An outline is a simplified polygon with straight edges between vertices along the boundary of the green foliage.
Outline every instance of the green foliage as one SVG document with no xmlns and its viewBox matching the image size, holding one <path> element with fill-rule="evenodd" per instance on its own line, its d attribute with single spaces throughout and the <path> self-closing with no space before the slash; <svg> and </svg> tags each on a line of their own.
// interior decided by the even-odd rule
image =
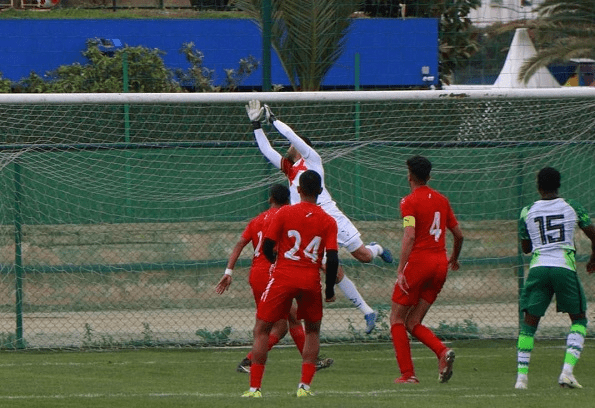
<svg viewBox="0 0 595 408">
<path fill-rule="evenodd" d="M 476 323 L 469 319 L 464 319 L 463 323 L 448 324 L 444 321 L 439 322 L 439 327 L 435 330 L 435 334 L 441 338 L 452 339 L 450 340 L 457 339 L 459 340 L 464 339 L 470 339 L 479 338 L 479 329 Z"/>
<path fill-rule="evenodd" d="M 193 42 L 183 44 L 180 53 L 184 54 L 191 67 L 186 70 L 176 69 L 175 76 L 178 82 L 182 84 L 192 84 L 197 92 L 219 92 L 223 90 L 231 91 L 235 91 L 244 79 L 250 75 L 258 68 L 259 64 L 255 57 L 251 56 L 240 60 L 238 69 L 225 69 L 226 77 L 223 86 L 218 86 L 214 85 L 214 75 L 215 71 L 204 66 L 204 54 L 200 51 L 195 49 L 195 45 Z"/>
<path fill-rule="evenodd" d="M 519 73 L 519 79 L 526 82 L 541 68 L 557 62 L 568 62 L 572 59 L 581 58 L 595 59 L 595 0 L 572 0 L 568 1 L 554 0 L 546 0 L 537 7 L 538 18 L 526 25 L 532 29 L 538 51 L 536 55 L 528 59 L 523 65 Z"/>
<path fill-rule="evenodd" d="M 9 93 L 11 89 L 11 81 L 8 79 L 6 79 L 2 78 L 2 72 L 0 72 L 0 93 Z"/>
<path fill-rule="evenodd" d="M 227 69 L 225 83 L 221 86 L 214 85 L 214 70 L 206 68 L 203 64 L 203 54 L 195 49 L 193 43 L 184 44 L 181 51 L 186 57 L 191 66 L 187 71 L 177 70 L 173 72 L 165 66 L 162 56 L 165 52 L 141 46 L 119 48 L 109 55 L 100 49 L 100 40 L 90 38 L 87 42 L 87 48 L 83 53 L 89 63 L 83 65 L 78 63 L 61 66 L 55 70 L 49 72 L 43 77 L 34 72 L 15 85 L 15 91 L 29 93 L 115 93 L 124 91 L 124 68 L 128 73 L 128 92 L 159 93 L 184 92 L 184 86 L 192 85 L 196 91 L 207 92 L 235 91 L 241 82 L 258 68 L 259 62 L 252 56 L 240 60 L 238 69 Z M 11 86 L 10 81 L 0 79 L 0 92 L 8 92 Z"/>
<path fill-rule="evenodd" d="M 19 343 L 18 341 L 15 333 L 0 333 L 0 349 L 5 350 L 15 350 L 19 348 Z M 26 349 L 27 343 L 23 340 L 23 345 Z"/>
<path fill-rule="evenodd" d="M 318 91 L 325 76 L 344 51 L 344 42 L 347 31 L 351 23 L 351 15 L 359 9 L 361 1 L 353 0 L 271 0 L 271 43 L 278 56 L 281 63 L 294 90 L 309 91 Z M 236 7 L 244 11 L 263 29 L 262 0 L 236 0 Z"/>
<path fill-rule="evenodd" d="M 206 329 L 200 329 L 196 331 L 196 335 L 204 339 L 207 343 L 212 344 L 218 344 L 218 345 L 230 343 L 230 337 L 232 330 L 232 326 L 227 326 L 222 330 L 216 330 L 212 332 Z"/>
</svg>

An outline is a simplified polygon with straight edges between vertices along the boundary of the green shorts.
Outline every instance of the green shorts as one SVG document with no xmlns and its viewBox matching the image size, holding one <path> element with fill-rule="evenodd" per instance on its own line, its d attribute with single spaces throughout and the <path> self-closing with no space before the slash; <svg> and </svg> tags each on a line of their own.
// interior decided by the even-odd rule
<svg viewBox="0 0 595 408">
<path fill-rule="evenodd" d="M 558 312 L 573 314 L 586 313 L 587 304 L 584 291 L 576 272 L 565 268 L 539 266 L 530 269 L 523 289 L 520 301 L 521 310 L 536 316 L 544 316 L 554 294 L 556 295 L 556 304 Z"/>
</svg>

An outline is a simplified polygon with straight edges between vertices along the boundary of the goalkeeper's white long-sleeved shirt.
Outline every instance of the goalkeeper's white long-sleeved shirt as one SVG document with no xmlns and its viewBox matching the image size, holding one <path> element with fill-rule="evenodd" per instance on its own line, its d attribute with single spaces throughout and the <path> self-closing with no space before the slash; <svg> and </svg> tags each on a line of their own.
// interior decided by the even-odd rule
<svg viewBox="0 0 595 408">
<path fill-rule="evenodd" d="M 261 152 L 273 165 L 282 171 L 287 177 L 289 181 L 290 199 L 292 204 L 300 202 L 300 197 L 296 187 L 299 185 L 299 178 L 302 173 L 307 170 L 313 170 L 321 175 L 323 192 L 318 196 L 317 204 L 321 206 L 327 213 L 336 219 L 341 216 L 346 217 L 339 209 L 326 188 L 324 180 L 324 170 L 320 155 L 302 139 L 287 125 L 279 120 L 273 122 L 274 126 L 298 151 L 303 157 L 293 164 L 273 149 L 263 130 L 259 128 L 254 130 L 256 141 Z"/>
</svg>

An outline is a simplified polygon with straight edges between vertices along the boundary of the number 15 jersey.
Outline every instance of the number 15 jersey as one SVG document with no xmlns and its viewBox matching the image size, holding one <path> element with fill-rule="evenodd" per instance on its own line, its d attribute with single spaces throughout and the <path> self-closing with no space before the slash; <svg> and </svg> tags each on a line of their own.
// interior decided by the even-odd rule
<svg viewBox="0 0 595 408">
<path fill-rule="evenodd" d="M 574 236 L 576 226 L 584 228 L 592 223 L 586 210 L 579 204 L 573 201 L 562 198 L 558 198 L 550 200 L 540 200 L 522 209 L 519 221 L 519 236 L 521 240 L 530 240 L 532 244 L 532 256 L 530 267 L 544 266 L 561 267 L 576 271 Z"/>
</svg>

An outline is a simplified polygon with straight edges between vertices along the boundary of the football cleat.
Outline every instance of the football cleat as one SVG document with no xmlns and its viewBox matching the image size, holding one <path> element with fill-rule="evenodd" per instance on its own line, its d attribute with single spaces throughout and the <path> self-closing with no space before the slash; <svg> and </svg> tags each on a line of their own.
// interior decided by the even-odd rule
<svg viewBox="0 0 595 408">
<path fill-rule="evenodd" d="M 370 313 L 365 315 L 366 327 L 365 332 L 366 334 L 370 334 L 375 327 L 376 323 L 377 315 L 378 314 L 374 311 Z"/>
<path fill-rule="evenodd" d="M 417 384 L 420 382 L 419 381 L 415 375 L 409 374 L 403 374 L 402 376 L 394 380 L 394 383 L 399 384 Z"/>
<path fill-rule="evenodd" d="M 519 374 L 517 378 L 517 380 L 515 384 L 515 389 L 527 389 L 528 387 L 528 379 L 527 375 L 523 374 Z"/>
<path fill-rule="evenodd" d="M 558 380 L 559 385 L 563 388 L 584 388 L 577 381 L 574 377 L 573 374 L 565 373 L 563 372 L 560 376 Z"/>
<path fill-rule="evenodd" d="M 451 349 L 446 349 L 439 359 L 439 383 L 447 383 L 452 376 L 453 372 L 453 365 L 455 357 L 455 352 Z"/>
<path fill-rule="evenodd" d="M 314 393 L 308 389 L 307 391 L 304 386 L 300 386 L 297 391 L 297 394 L 296 392 L 297 397 L 305 397 L 314 396 Z"/>
<path fill-rule="evenodd" d="M 254 391 L 247 391 L 242 394 L 242 397 L 251 398 L 262 398 L 262 394 L 260 390 L 261 389 L 258 389 Z"/>
<path fill-rule="evenodd" d="M 246 357 L 238 364 L 236 371 L 242 373 L 250 373 L 251 360 Z"/>
<path fill-rule="evenodd" d="M 319 357 L 316 363 L 316 371 L 318 371 L 322 369 L 329 368 L 334 362 L 335 361 L 331 358 L 325 358 Z"/>
<path fill-rule="evenodd" d="M 382 247 L 383 249 L 383 251 L 381 255 L 380 253 L 380 257 L 384 262 L 389 263 L 393 263 L 394 260 L 392 255 L 391 251 L 386 248 Z M 378 245 L 378 243 L 376 242 L 371 242 L 370 245 Z"/>
</svg>

